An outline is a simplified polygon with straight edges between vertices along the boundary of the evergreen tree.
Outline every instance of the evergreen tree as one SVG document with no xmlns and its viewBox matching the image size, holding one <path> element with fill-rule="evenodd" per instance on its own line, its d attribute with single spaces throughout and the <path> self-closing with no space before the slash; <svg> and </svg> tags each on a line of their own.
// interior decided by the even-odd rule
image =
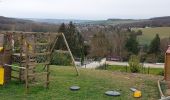
<svg viewBox="0 0 170 100">
<path fill-rule="evenodd" d="M 151 54 L 152 53 L 157 55 L 160 54 L 161 51 L 160 46 L 160 38 L 158 34 L 156 34 L 156 35 L 152 41 L 151 42 L 149 48 L 149 52 L 147 53 Z"/>
<path fill-rule="evenodd" d="M 135 34 L 130 34 L 128 39 L 127 40 L 126 45 L 125 43 L 125 48 L 126 48 L 128 52 L 135 54 L 138 54 L 139 51 L 137 38 Z"/>
<path fill-rule="evenodd" d="M 68 43 L 72 52 L 74 56 L 84 58 L 83 55 L 84 57 L 84 41 L 82 36 L 81 35 L 76 29 L 75 25 L 71 22 L 69 24 L 65 35 Z"/>
<path fill-rule="evenodd" d="M 84 58 L 84 40 L 82 36 L 76 29 L 75 25 L 71 22 L 67 25 L 69 26 L 67 28 L 66 26 L 63 22 L 59 28 L 58 32 L 63 33 L 64 33 L 65 36 L 71 51 L 72 52 L 74 56 Z M 66 50 L 67 49 L 66 47 L 62 36 L 59 36 L 59 37 L 56 44 L 56 49 Z"/>
<path fill-rule="evenodd" d="M 60 35 L 58 38 L 55 48 L 57 49 L 66 50 L 66 47 L 62 36 Z M 63 33 L 66 34 L 66 27 L 64 23 L 62 23 L 58 30 L 59 33 Z"/>
</svg>

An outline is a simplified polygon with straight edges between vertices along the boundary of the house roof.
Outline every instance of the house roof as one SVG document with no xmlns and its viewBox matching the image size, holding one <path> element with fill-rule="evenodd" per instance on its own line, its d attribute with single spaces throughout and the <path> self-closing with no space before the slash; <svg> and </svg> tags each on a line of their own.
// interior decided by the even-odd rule
<svg viewBox="0 0 170 100">
<path fill-rule="evenodd" d="M 166 53 L 170 53 L 170 44 L 166 52 Z"/>
</svg>

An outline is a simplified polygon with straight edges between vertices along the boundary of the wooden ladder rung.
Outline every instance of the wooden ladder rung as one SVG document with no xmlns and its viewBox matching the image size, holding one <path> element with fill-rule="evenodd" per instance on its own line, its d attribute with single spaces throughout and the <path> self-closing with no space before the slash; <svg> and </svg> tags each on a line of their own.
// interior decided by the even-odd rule
<svg viewBox="0 0 170 100">
<path fill-rule="evenodd" d="M 49 74 L 49 72 L 42 72 L 36 73 L 36 72 L 32 74 L 28 74 L 29 78 L 31 76 L 36 76 L 44 74 Z"/>
<path fill-rule="evenodd" d="M 21 79 L 15 76 L 11 76 L 11 78 L 17 79 Z"/>
<path fill-rule="evenodd" d="M 62 53 L 69 53 L 69 51 L 57 50 L 55 50 L 55 52 Z"/>
<path fill-rule="evenodd" d="M 20 72 L 20 71 L 15 69 L 11 69 L 11 70 L 16 72 Z"/>
<path fill-rule="evenodd" d="M 14 53 L 12 56 L 20 57 L 20 53 Z M 22 54 L 23 58 L 25 55 L 26 54 Z"/>
<path fill-rule="evenodd" d="M 37 67 L 29 67 L 28 70 L 33 70 Z"/>
<path fill-rule="evenodd" d="M 44 45 L 50 45 L 49 41 L 48 43 L 29 43 L 32 45 L 41 45 L 39 46 Z"/>
<path fill-rule="evenodd" d="M 30 59 L 29 62 L 35 62 L 35 59 Z M 27 62 L 25 61 L 27 60 L 24 60 L 20 62 L 24 63 Z"/>
<path fill-rule="evenodd" d="M 29 53 L 29 55 L 48 55 L 52 53 L 49 52 L 46 52 L 42 53 Z"/>
<path fill-rule="evenodd" d="M 45 62 L 43 63 L 30 63 L 27 65 L 31 66 L 42 65 L 47 65 L 51 62 Z"/>
<path fill-rule="evenodd" d="M 44 82 L 34 82 L 27 84 L 30 86 L 41 85 L 42 84 L 51 83 L 48 81 Z"/>
</svg>

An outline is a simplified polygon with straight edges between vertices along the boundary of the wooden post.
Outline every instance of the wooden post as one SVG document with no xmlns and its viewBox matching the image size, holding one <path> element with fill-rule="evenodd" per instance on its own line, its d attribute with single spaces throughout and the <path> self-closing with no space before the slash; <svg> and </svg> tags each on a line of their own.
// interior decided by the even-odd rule
<svg viewBox="0 0 170 100">
<path fill-rule="evenodd" d="M 49 72 L 50 68 L 48 63 L 46 66 L 47 77 L 46 78 L 46 88 L 49 88 L 49 77 L 50 73 Z M 52 49 L 50 52 L 50 46 L 48 46 L 47 50 L 48 52 L 52 53 L 53 50 L 55 46 L 57 39 L 56 39 Z M 51 37 L 49 32 L 48 37 L 48 43 L 51 43 Z M 50 56 L 47 57 L 47 59 L 50 63 L 51 57 L 51 53 L 50 55 Z"/>
<path fill-rule="evenodd" d="M 127 67 L 128 69 L 127 65 L 125 67 L 127 73 Z"/>
<path fill-rule="evenodd" d="M 165 57 L 164 61 L 165 59 L 164 70 L 164 80 L 166 80 L 167 76 L 166 72 L 167 66 L 167 61 L 166 63 L 167 57 L 167 53 L 165 53 Z"/>
<path fill-rule="evenodd" d="M 20 33 L 20 56 L 19 60 L 20 58 L 19 64 L 20 62 L 20 67 L 23 67 L 22 61 L 23 57 L 22 55 L 23 51 L 23 41 L 24 43 L 23 38 L 24 38 L 22 33 Z M 22 75 L 23 77 L 22 73 L 23 75 L 23 69 L 18 69 L 20 70 L 19 75 L 19 79 L 21 83 L 22 80 Z"/>
<path fill-rule="evenodd" d="M 12 37 L 11 39 L 12 35 L 11 33 L 7 33 L 7 31 L 4 35 L 4 38 L 5 42 L 3 44 L 3 51 L 2 64 L 4 67 L 4 74 L 5 74 L 4 78 L 4 82 L 6 83 L 10 81 L 11 79 L 11 71 L 12 71 L 11 67 L 7 66 L 4 65 L 7 64 L 11 64 L 12 62 Z"/>
<path fill-rule="evenodd" d="M 106 69 L 107 65 L 105 60 L 105 70 L 107 70 L 107 67 Z"/>
<path fill-rule="evenodd" d="M 37 34 L 35 32 L 33 35 L 34 40 L 33 40 L 35 44 L 37 43 Z M 37 51 L 37 46 L 35 45 L 32 45 L 33 49 L 33 52 L 36 53 Z M 35 65 L 33 69 L 33 73 L 35 73 L 36 65 Z M 35 61 L 36 63 L 36 56 L 34 56 Z M 35 77 L 33 77 L 33 80 L 35 80 Z"/>
<path fill-rule="evenodd" d="M 56 37 L 56 38 L 52 47 L 50 53 L 51 51 L 51 55 L 53 50 L 54 50 L 56 42 L 57 42 L 58 38 L 57 34 Z"/>
<path fill-rule="evenodd" d="M 148 75 L 150 71 L 150 67 L 148 65 Z"/>
<path fill-rule="evenodd" d="M 46 86 L 46 88 L 49 88 L 49 73 L 50 75 L 49 70 L 49 65 L 50 64 L 46 65 L 47 69 L 46 71 L 47 73 Z"/>
<path fill-rule="evenodd" d="M 26 94 L 28 91 L 28 71 L 29 65 L 28 67 L 29 59 L 28 52 L 29 46 L 27 42 L 26 43 L 26 54 L 25 52 L 26 58 L 26 64 L 25 77 L 25 82 Z"/>
<path fill-rule="evenodd" d="M 79 76 L 79 72 L 76 66 L 74 58 L 68 44 L 66 39 L 63 33 L 61 33 L 63 37 L 65 43 L 70 55 L 75 68 L 76 72 L 77 72 L 77 76 Z"/>
</svg>

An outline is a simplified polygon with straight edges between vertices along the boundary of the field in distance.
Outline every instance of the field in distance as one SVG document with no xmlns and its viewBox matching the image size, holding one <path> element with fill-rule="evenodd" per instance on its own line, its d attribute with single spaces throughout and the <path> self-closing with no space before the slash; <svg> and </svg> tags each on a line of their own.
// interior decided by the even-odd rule
<svg viewBox="0 0 170 100">
<path fill-rule="evenodd" d="M 143 34 L 140 36 L 138 36 L 139 43 L 142 44 L 150 44 L 151 40 L 155 37 L 156 34 L 160 34 L 159 35 L 162 40 L 162 38 L 166 38 L 170 37 L 170 27 L 155 27 L 153 28 L 150 27 L 146 28 L 134 28 L 133 30 L 137 31 L 138 30 L 142 30 Z"/>
</svg>

